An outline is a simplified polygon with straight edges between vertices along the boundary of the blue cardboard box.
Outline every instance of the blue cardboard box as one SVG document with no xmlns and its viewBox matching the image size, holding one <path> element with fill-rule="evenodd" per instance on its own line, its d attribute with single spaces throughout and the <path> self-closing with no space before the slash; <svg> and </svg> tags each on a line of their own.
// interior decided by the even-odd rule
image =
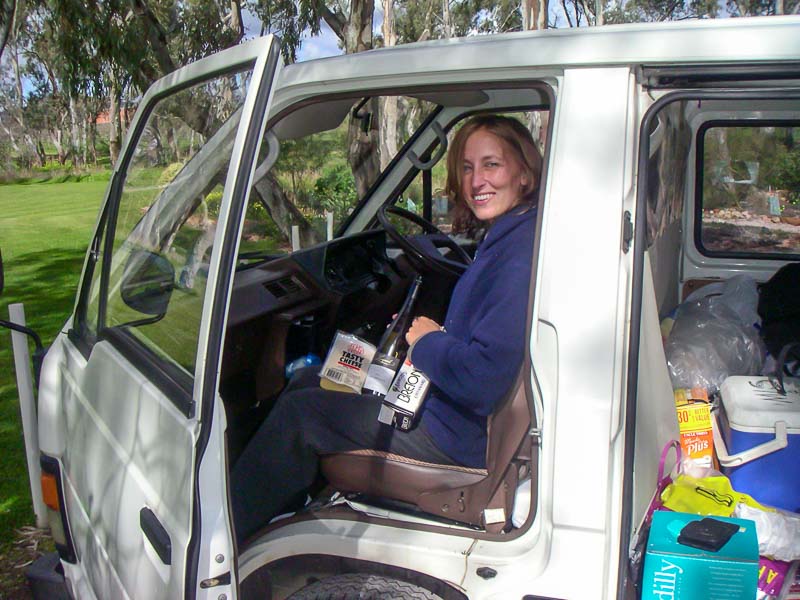
<svg viewBox="0 0 800 600">
<path fill-rule="evenodd" d="M 656 511 L 653 516 L 646 552 L 642 585 L 642 600 L 752 600 L 756 597 L 759 563 L 758 545 L 755 523 L 749 520 L 718 517 L 711 518 L 739 525 L 739 530 L 716 552 L 696 548 L 679 543 L 678 538 L 683 528 L 692 521 L 699 521 L 706 517 L 700 515 L 663 511 Z"/>
</svg>

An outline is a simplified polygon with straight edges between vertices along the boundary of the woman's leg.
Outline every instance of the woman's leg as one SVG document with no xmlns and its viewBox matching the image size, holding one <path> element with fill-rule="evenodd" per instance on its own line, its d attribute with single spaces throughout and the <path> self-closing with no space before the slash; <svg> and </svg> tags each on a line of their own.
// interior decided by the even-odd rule
<svg viewBox="0 0 800 600">
<path fill-rule="evenodd" d="M 317 477 L 319 455 L 365 448 L 384 450 L 419 460 L 448 464 L 454 462 L 440 451 L 420 428 L 405 433 L 377 421 L 381 400 L 373 396 L 330 391 L 319 388 L 319 377 L 304 376 L 289 385 L 268 417 L 248 444 L 231 472 L 231 494 L 236 528 L 240 541 L 251 535 L 304 493 Z"/>
</svg>

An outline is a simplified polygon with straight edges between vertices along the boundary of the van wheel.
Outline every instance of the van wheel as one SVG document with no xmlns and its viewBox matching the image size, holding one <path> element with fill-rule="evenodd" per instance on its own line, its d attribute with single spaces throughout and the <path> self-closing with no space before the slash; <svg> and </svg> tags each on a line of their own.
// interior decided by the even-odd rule
<svg viewBox="0 0 800 600">
<path fill-rule="evenodd" d="M 405 582 L 376 575 L 364 574 L 345 574 L 327 578 L 314 583 L 298 591 L 287 600 L 442 600 L 441 597 L 424 588 Z"/>
</svg>

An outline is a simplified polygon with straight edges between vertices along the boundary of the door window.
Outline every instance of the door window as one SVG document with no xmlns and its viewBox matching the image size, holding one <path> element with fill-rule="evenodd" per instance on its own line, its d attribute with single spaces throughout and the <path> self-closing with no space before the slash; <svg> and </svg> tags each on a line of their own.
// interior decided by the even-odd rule
<svg viewBox="0 0 800 600">
<path fill-rule="evenodd" d="M 250 77 L 250 71 L 221 76 L 184 89 L 158 102 L 149 113 L 130 157 L 121 186 L 120 198 L 111 217 L 110 260 L 106 266 L 108 281 L 105 294 L 97 284 L 99 269 L 94 274 L 89 296 L 89 316 L 97 308 L 101 325 L 130 335 L 162 359 L 193 375 L 200 323 L 210 260 L 229 161 Z"/>
</svg>

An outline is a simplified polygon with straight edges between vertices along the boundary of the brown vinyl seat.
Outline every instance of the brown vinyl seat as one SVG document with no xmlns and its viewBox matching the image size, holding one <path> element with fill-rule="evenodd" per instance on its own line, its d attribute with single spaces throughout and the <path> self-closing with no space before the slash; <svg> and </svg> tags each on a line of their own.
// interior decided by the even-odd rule
<svg viewBox="0 0 800 600">
<path fill-rule="evenodd" d="M 397 500 L 414 505 L 422 511 L 496 532 L 502 530 L 509 521 L 520 469 L 528 466 L 532 457 L 529 432 L 531 420 L 522 377 L 519 377 L 513 392 L 489 418 L 486 469 L 427 463 L 380 451 L 362 450 L 326 455 L 321 459 L 321 471 L 330 484 L 339 491 L 360 493 Z"/>
</svg>

